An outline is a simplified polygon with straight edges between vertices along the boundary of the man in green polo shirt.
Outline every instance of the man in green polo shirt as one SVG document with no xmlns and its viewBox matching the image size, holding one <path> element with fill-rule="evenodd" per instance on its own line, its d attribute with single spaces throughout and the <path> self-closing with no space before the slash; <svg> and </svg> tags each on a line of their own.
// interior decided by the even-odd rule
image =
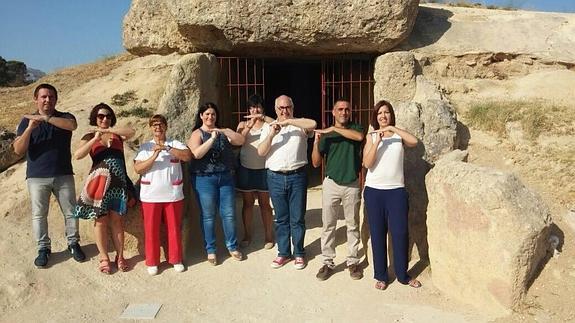
<svg viewBox="0 0 575 323">
<path fill-rule="evenodd" d="M 361 166 L 361 144 L 364 138 L 362 125 L 350 122 L 351 113 L 349 101 L 343 100 L 338 100 L 332 110 L 334 124 L 326 129 L 315 130 L 315 138 L 312 153 L 312 165 L 317 168 L 321 165 L 325 156 L 326 168 L 326 176 L 323 182 L 322 195 L 322 222 L 321 247 L 323 258 L 323 264 L 316 276 L 320 280 L 325 280 L 332 275 L 335 265 L 333 260 L 335 256 L 335 235 L 337 220 L 337 209 L 342 203 L 347 229 L 348 256 L 346 262 L 351 278 L 355 280 L 363 278 L 363 274 L 359 264 L 358 252 L 360 239 L 359 227 L 360 189 L 358 176 Z"/>
</svg>

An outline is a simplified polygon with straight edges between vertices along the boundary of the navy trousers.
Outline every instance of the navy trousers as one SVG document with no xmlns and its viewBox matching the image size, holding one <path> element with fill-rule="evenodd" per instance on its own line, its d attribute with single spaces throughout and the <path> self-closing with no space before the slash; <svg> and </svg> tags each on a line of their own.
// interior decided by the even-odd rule
<svg viewBox="0 0 575 323">
<path fill-rule="evenodd" d="M 409 234 L 408 233 L 408 195 L 405 188 L 401 188 L 384 190 L 365 187 L 364 192 L 364 197 L 370 231 L 373 252 L 374 278 L 379 281 L 389 282 L 387 267 L 387 232 L 390 232 L 391 236 L 393 255 L 394 270 L 398 281 L 403 284 L 407 284 L 411 278 L 407 275 Z"/>
</svg>

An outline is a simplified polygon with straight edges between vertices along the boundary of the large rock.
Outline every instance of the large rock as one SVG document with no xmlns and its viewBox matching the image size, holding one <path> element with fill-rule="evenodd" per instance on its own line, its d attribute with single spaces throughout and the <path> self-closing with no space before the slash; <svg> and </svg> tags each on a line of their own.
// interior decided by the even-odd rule
<svg viewBox="0 0 575 323">
<path fill-rule="evenodd" d="M 19 161 L 23 157 L 16 154 L 13 149 L 12 144 L 16 136 L 17 135 L 3 128 L 0 128 L 0 172 L 2 172 L 12 165 Z"/>
<path fill-rule="evenodd" d="M 277 56 L 355 53 L 383 53 L 392 48 L 408 36 L 415 21 L 419 0 L 400 0 L 392 1 L 370 0 L 343 0 L 339 1 L 303 0 L 270 0 L 266 1 L 246 0 L 229 1 L 225 0 L 202 1 L 198 0 L 133 0 L 130 10 L 124 19 L 123 39 L 125 48 L 130 52 L 137 55 L 144 55 L 156 53 L 163 54 L 174 52 L 185 53 L 200 52 L 226 53 Z"/>
<path fill-rule="evenodd" d="M 218 95 L 218 80 L 219 66 L 217 60 L 214 55 L 199 53 L 184 55 L 180 60 L 173 68 L 168 80 L 163 96 L 161 97 L 158 109 L 158 113 L 166 114 L 169 124 L 169 135 L 183 142 L 186 142 L 192 131 L 199 106 L 209 101 L 217 103 Z M 223 115 L 217 116 L 221 122 Z M 220 113 L 223 113 L 223 109 L 220 109 Z"/>
<path fill-rule="evenodd" d="M 398 103 L 403 102 L 410 102 L 416 93 L 416 60 L 414 54 L 409 52 L 391 52 L 380 56 L 376 59 L 374 69 L 374 78 L 375 82 L 374 89 L 374 98 L 384 98 L 394 106 Z"/>
<path fill-rule="evenodd" d="M 434 285 L 445 294 L 471 304 L 493 314 L 506 314 L 509 310 L 518 308 L 545 255 L 551 221 L 548 209 L 537 195 L 528 189 L 513 175 L 470 164 L 457 160 L 462 158 L 461 154 L 454 152 L 456 158 L 445 157 L 439 160 L 425 178 L 429 201 L 427 209 L 427 223 L 430 261 Z"/>
<path fill-rule="evenodd" d="M 439 100 L 429 100 L 422 103 L 411 102 L 399 104 L 395 106 L 396 121 L 397 126 L 407 130 L 419 139 L 423 145 L 421 157 L 427 161 L 432 163 L 442 155 L 458 148 L 459 140 L 457 130 L 457 117 L 454 109 L 447 101 Z"/>
<path fill-rule="evenodd" d="M 575 32 L 575 16 L 571 13 L 558 13 L 527 11 L 474 9 L 459 7 L 449 7 L 437 4 L 427 4 L 420 6 L 419 11 L 413 31 L 409 36 L 397 49 L 412 50 L 421 54 L 460 56 L 471 53 L 507 53 L 532 55 L 547 61 L 558 61 L 568 63 L 575 63 L 575 49 L 573 45 Z M 501 37 L 504 32 L 505 38 Z"/>
</svg>

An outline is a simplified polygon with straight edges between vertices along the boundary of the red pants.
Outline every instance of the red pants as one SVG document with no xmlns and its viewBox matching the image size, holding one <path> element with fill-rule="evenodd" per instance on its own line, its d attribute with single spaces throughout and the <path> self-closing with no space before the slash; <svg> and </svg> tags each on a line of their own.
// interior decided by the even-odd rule
<svg viewBox="0 0 575 323">
<path fill-rule="evenodd" d="M 170 264 L 175 264 L 182 263 L 182 252 L 181 229 L 182 210 L 184 205 L 184 200 L 174 202 L 159 202 L 157 203 L 143 202 L 141 204 L 144 221 L 145 241 L 145 262 L 147 266 L 158 266 L 160 262 L 160 224 L 163 215 L 167 227 L 168 247 L 168 254 L 167 259 Z"/>
</svg>

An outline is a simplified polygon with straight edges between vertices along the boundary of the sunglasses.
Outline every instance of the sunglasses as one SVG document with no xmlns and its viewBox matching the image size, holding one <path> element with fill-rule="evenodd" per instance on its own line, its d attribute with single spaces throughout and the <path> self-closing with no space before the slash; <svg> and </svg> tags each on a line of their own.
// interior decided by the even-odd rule
<svg viewBox="0 0 575 323">
<path fill-rule="evenodd" d="M 161 127 L 165 125 L 162 123 L 155 123 L 150 126 L 152 127 Z"/>
<path fill-rule="evenodd" d="M 100 120 L 104 120 L 102 119 L 106 118 L 110 120 L 111 118 L 110 114 L 97 114 L 97 118 Z"/>
</svg>

